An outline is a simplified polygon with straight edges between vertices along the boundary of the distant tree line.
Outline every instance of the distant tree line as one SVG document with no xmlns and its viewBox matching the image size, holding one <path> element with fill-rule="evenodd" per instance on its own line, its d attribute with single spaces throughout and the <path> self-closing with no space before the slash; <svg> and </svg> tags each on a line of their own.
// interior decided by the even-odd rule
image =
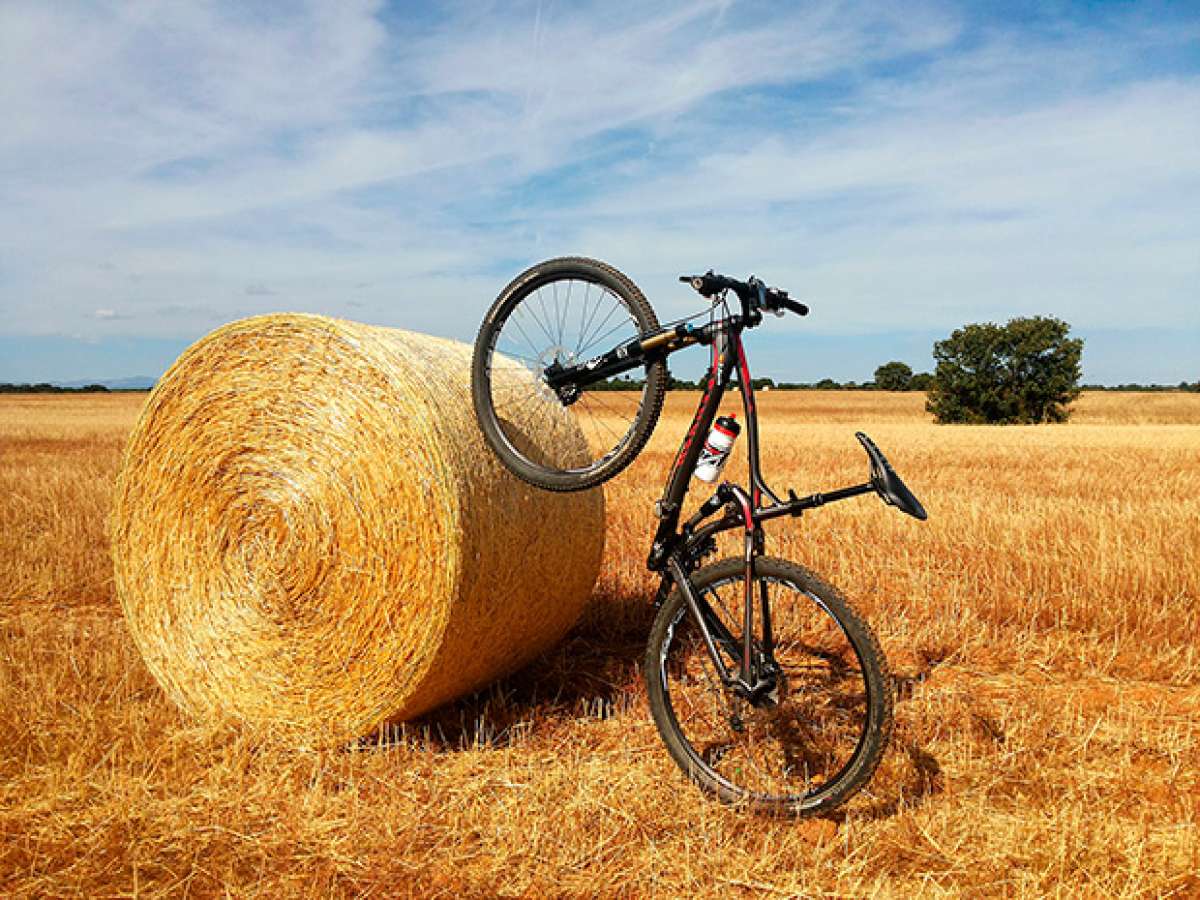
<svg viewBox="0 0 1200 900">
<path fill-rule="evenodd" d="M 80 387 L 67 387 L 45 383 L 30 384 L 26 383 L 19 384 L 15 383 L 0 383 L 0 394 L 23 393 L 84 393 L 109 392 L 109 388 L 100 384 L 92 384 Z"/>
<path fill-rule="evenodd" d="M 1083 384 L 1081 390 L 1088 391 L 1137 392 L 1189 392 L 1200 393 L 1200 381 L 1192 383 L 1182 381 L 1175 385 L 1127 383 L 1117 385 Z"/>
<path fill-rule="evenodd" d="M 865 391 L 881 389 L 894 390 L 927 390 L 932 381 L 932 375 L 924 372 L 913 376 L 910 369 L 910 381 L 907 387 L 885 387 L 873 381 L 860 382 L 854 381 L 840 382 L 830 378 L 825 378 L 815 382 L 799 382 L 777 381 L 769 377 L 754 378 L 751 383 L 756 391 L 761 389 L 794 391 L 829 390 L 861 390 Z M 588 390 L 606 390 L 623 391 L 640 390 L 644 383 L 642 379 L 616 378 L 589 386 Z M 668 375 L 668 390 L 700 390 L 703 386 L 703 380 L 693 381 L 678 378 Z M 737 384 L 736 372 L 731 382 Z"/>
<path fill-rule="evenodd" d="M 800 382 L 778 381 L 768 377 L 752 379 L 752 384 L 757 391 L 763 389 L 791 391 L 836 390 L 857 390 L 861 391 L 880 390 L 927 392 L 933 387 L 934 375 L 926 372 L 911 374 L 906 383 L 901 386 L 880 377 L 880 366 L 876 371 L 876 378 L 872 381 L 858 382 L 854 381 L 840 382 L 828 377 L 815 382 Z M 1082 391 L 1137 392 L 1200 392 L 1200 381 L 1192 383 L 1184 381 L 1176 385 L 1124 383 L 1117 385 L 1087 384 L 1080 385 Z M 642 389 L 643 383 L 642 379 L 617 378 L 589 386 L 588 390 L 634 391 Z M 668 390 L 700 390 L 703 386 L 702 381 L 690 381 L 669 376 Z M 905 363 L 898 363 L 906 369 L 912 370 Z"/>
</svg>

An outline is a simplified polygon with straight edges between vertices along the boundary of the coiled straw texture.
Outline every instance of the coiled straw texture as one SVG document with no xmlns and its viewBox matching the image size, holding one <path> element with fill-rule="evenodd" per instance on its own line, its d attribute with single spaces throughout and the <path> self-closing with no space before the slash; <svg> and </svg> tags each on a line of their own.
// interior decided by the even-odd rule
<svg viewBox="0 0 1200 900">
<path fill-rule="evenodd" d="M 562 637 L 580 615 L 597 578 L 604 537 L 603 492 L 553 494 L 528 486 L 503 469 L 479 435 L 470 398 L 470 348 L 458 342 L 316 316 L 283 314 L 251 318 L 222 327 L 185 351 L 152 392 L 127 446 L 111 525 L 116 585 L 130 630 L 151 672 L 177 704 L 199 717 L 263 728 L 299 745 L 330 745 L 371 733 L 386 722 L 409 719 L 519 667 Z M 554 426 L 523 436 L 550 458 L 577 453 L 584 437 L 566 412 Z"/>
</svg>

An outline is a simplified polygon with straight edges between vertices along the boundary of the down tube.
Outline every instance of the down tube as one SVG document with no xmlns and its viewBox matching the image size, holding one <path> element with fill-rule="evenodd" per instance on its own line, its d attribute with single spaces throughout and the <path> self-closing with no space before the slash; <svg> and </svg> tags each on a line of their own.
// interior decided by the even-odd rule
<svg viewBox="0 0 1200 900">
<path fill-rule="evenodd" d="M 650 569 L 660 569 L 677 541 L 677 529 L 684 498 L 688 493 L 690 478 L 715 417 L 736 360 L 733 343 L 737 339 L 724 329 L 714 336 L 712 360 L 705 384 L 704 392 L 688 431 L 673 464 L 672 470 L 660 502 L 660 518 L 649 560 Z"/>
</svg>

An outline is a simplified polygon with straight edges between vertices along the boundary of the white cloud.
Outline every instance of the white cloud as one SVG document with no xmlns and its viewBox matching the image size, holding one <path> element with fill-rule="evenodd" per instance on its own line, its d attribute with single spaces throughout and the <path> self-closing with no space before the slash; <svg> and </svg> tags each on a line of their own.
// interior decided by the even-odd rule
<svg viewBox="0 0 1200 900">
<path fill-rule="evenodd" d="M 936 108 L 845 126 L 810 142 L 769 138 L 743 150 L 702 157 L 680 172 L 668 173 L 597 201 L 588 208 L 594 224 L 583 228 L 583 243 L 606 241 L 609 252 L 650 268 L 660 259 L 683 256 L 757 269 L 828 300 L 838 311 L 827 329 L 953 324 L 968 316 L 999 317 L 1053 309 L 1074 321 L 1100 326 L 1200 324 L 1197 299 L 1200 178 L 1194 165 L 1200 141 L 1200 85 L 1167 81 L 1063 100 L 1043 108 L 969 118 L 939 116 Z M 662 221 L 697 221 L 719 209 L 723 230 L 691 225 L 663 237 Z M 642 213 L 613 236 L 610 227 L 634 208 Z M 794 213 L 765 213 L 772 204 L 790 206 Z M 848 210 L 833 217 L 827 208 L 842 203 Z"/>
<path fill-rule="evenodd" d="M 382 11 L 376 3 L 312 4 L 280 12 L 219 3 L 87 6 L 8 3 L 0 7 L 0 168 L 0 297 L 5 327 L 19 333 L 69 333 L 81 318 L 105 318 L 116 332 L 193 336 L 219 319 L 281 307 L 343 314 L 353 308 L 385 322 L 469 337 L 496 289 L 526 260 L 566 251 L 609 257 L 636 277 L 667 313 L 686 311 L 692 300 L 672 281 L 676 271 L 711 265 L 741 273 L 755 271 L 812 298 L 816 314 L 802 327 L 823 330 L 935 327 L 1029 311 L 1056 311 L 1078 324 L 1197 327 L 1200 83 L 1195 70 L 1140 76 L 1141 60 L 1195 38 L 1194 26 L 1167 28 L 1134 20 L 1104 28 L 1069 25 L 1037 34 L 996 26 L 972 31 L 968 17 L 907 3 L 902 9 L 824 2 L 765 10 L 727 3 L 464 6 L 418 16 Z"/>
</svg>

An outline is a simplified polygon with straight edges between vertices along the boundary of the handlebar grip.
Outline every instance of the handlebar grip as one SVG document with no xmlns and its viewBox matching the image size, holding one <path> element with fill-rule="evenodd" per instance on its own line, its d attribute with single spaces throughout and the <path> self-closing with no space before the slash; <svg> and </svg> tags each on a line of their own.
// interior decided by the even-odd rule
<svg viewBox="0 0 1200 900">
<path fill-rule="evenodd" d="M 793 300 L 789 297 L 788 292 L 778 288 L 771 288 L 767 290 L 765 299 L 767 308 L 780 313 L 786 309 L 802 316 L 808 315 L 809 309 L 805 304 Z"/>
<path fill-rule="evenodd" d="M 806 305 L 797 301 L 785 298 L 781 301 L 783 306 L 801 316 L 806 316 L 809 312 L 809 307 Z"/>
</svg>

